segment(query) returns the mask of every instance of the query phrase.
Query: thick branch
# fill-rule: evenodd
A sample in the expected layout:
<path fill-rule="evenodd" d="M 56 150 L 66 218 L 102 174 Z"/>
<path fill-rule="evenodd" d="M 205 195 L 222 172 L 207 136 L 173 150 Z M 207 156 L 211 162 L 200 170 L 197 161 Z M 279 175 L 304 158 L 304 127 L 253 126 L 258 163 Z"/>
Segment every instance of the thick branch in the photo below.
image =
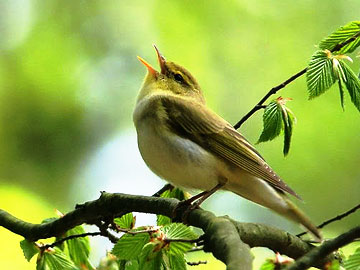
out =
<path fill-rule="evenodd" d="M 360 237 L 360 225 L 348 231 L 333 239 L 326 241 L 321 245 L 313 249 L 295 262 L 295 263 L 288 267 L 288 270 L 299 270 L 306 269 L 313 265 L 315 261 L 316 262 L 320 260 L 339 248 L 346 245 L 350 243 L 355 239 Z"/>
<path fill-rule="evenodd" d="M 227 217 L 217 217 L 210 212 L 200 209 L 196 209 L 189 213 L 187 220 L 188 224 L 200 228 L 204 231 L 204 250 L 212 252 L 215 257 L 227 264 L 228 269 L 251 269 L 251 263 L 252 259 L 249 252 L 249 247 L 262 246 L 277 251 L 294 258 L 298 258 L 313 248 L 313 246 L 286 232 L 263 225 L 237 222 Z M 80 206 L 75 210 L 52 222 L 41 224 L 32 224 L 21 220 L 0 209 L 0 225 L 15 233 L 23 236 L 30 241 L 61 235 L 68 230 L 76 226 L 84 223 L 93 224 L 97 224 L 101 221 L 110 219 L 128 212 L 140 212 L 165 215 L 174 218 L 173 213 L 175 213 L 179 201 L 175 199 L 140 196 L 121 194 L 116 194 L 102 193 L 101 197 L 97 200 L 91 201 Z M 241 258 L 238 254 L 242 254 Z"/>

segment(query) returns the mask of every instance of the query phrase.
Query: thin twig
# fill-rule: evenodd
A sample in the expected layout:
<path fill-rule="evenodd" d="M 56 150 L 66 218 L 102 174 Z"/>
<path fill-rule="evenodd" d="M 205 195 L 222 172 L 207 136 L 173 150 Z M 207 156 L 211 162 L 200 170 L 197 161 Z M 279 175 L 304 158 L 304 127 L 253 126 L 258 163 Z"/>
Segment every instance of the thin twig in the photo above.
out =
<path fill-rule="evenodd" d="M 290 265 L 286 270 L 298 270 L 307 269 L 311 266 L 322 261 L 324 257 L 341 247 L 353 242 L 354 239 L 360 237 L 360 226 L 357 226 L 349 231 L 340 235 L 337 237 L 330 240 L 326 241 L 320 246 L 314 248 L 300 258 L 296 260 L 294 264 Z"/>
<path fill-rule="evenodd" d="M 127 229 L 119 228 L 118 226 L 117 230 L 120 232 L 121 232 L 133 235 L 144 233 L 153 233 L 159 231 L 159 228 L 154 228 L 142 230 L 134 231 L 130 230 L 132 229 Z"/>
<path fill-rule="evenodd" d="M 187 251 L 188 253 L 191 252 L 203 251 L 204 249 L 204 247 L 202 246 L 200 247 L 195 247 Z"/>
<path fill-rule="evenodd" d="M 64 242 L 68 240 L 69 240 L 82 237 L 91 236 L 97 236 L 102 235 L 101 232 L 89 232 L 87 233 L 77 234 L 68 236 L 58 240 L 50 244 L 45 245 L 40 247 L 40 248 L 44 250 L 50 248 L 52 248 L 56 246 L 60 245 Z"/>
<path fill-rule="evenodd" d="M 196 266 L 202 264 L 207 264 L 207 261 L 200 261 L 196 262 L 187 262 L 187 265 L 192 266 Z"/>
<path fill-rule="evenodd" d="M 336 221 L 340 220 L 355 212 L 359 209 L 360 209 L 360 204 L 357 205 L 346 212 L 335 217 L 325 221 L 316 227 L 319 229 L 320 229 L 333 222 Z M 308 233 L 307 231 L 300 233 L 295 236 L 300 237 Z"/>
<path fill-rule="evenodd" d="M 264 102 L 271 96 L 275 94 L 280 90 L 285 87 L 290 83 L 306 73 L 307 69 L 308 68 L 305 68 L 298 72 L 282 83 L 272 88 L 253 108 L 234 125 L 235 130 L 236 129 L 240 128 L 242 124 L 250 118 L 254 113 L 263 108 L 264 108 Z M 340 50 L 345 46 L 350 43 L 354 41 L 360 36 L 360 31 L 353 36 L 347 40 L 343 42 L 338 44 L 331 50 L 330 50 L 332 53 Z"/>

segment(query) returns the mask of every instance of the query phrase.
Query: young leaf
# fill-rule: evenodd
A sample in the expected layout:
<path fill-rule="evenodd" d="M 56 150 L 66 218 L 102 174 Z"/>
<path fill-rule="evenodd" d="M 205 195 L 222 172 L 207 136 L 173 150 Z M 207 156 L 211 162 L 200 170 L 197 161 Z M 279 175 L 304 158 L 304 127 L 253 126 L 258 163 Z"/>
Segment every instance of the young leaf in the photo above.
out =
<path fill-rule="evenodd" d="M 274 260 L 268 259 L 265 261 L 266 262 L 262 264 L 260 268 L 260 270 L 273 270 L 275 269 L 275 265 L 273 261 Z"/>
<path fill-rule="evenodd" d="M 284 141 L 283 154 L 286 156 L 288 153 L 290 148 L 290 144 L 291 140 L 293 127 L 295 120 L 296 120 L 294 115 L 290 109 L 289 109 L 284 105 L 285 106 L 281 106 L 282 110 L 282 115 L 284 126 Z"/>
<path fill-rule="evenodd" d="M 331 53 L 327 50 L 317 50 L 312 56 L 309 65 L 308 65 L 306 74 L 307 86 L 309 94 L 309 98 L 311 99 L 320 95 L 332 86 L 335 82 L 337 78 L 333 70 L 333 62 Z"/>
<path fill-rule="evenodd" d="M 358 110 L 360 111 L 360 81 L 359 79 L 350 67 L 343 61 L 339 61 L 339 63 L 344 73 L 344 83 L 350 95 L 351 99 L 351 100 Z"/>
<path fill-rule="evenodd" d="M 150 242 L 144 246 L 139 256 L 138 262 L 139 268 L 137 269 L 147 270 L 151 270 L 160 269 L 158 270 L 164 269 L 163 265 L 165 264 L 163 259 L 162 257 L 163 253 L 162 250 L 158 251 L 155 251 L 156 244 Z"/>
<path fill-rule="evenodd" d="M 113 222 L 121 228 L 126 229 L 130 229 L 134 228 L 136 220 L 132 213 L 127 213 L 119 218 L 115 218 Z"/>
<path fill-rule="evenodd" d="M 350 255 L 348 259 L 344 262 L 343 266 L 344 266 L 346 270 L 359 270 L 360 268 L 360 248 L 357 248 L 354 254 Z"/>
<path fill-rule="evenodd" d="M 148 233 L 141 233 L 133 235 L 129 234 L 124 234 L 115 245 L 113 248 L 112 253 L 113 254 L 119 258 L 117 259 L 126 260 L 131 260 L 137 258 L 142 251 L 144 245 L 148 243 L 150 239 L 150 237 Z"/>
<path fill-rule="evenodd" d="M 39 253 L 39 255 L 37 261 L 37 265 L 36 269 L 39 270 L 79 270 L 67 255 L 60 249 L 56 247 L 55 248 L 50 250 L 46 250 L 42 253 Z"/>
<path fill-rule="evenodd" d="M 174 189 L 164 191 L 161 195 L 160 197 L 167 198 L 176 198 L 180 200 L 181 201 L 186 199 L 189 198 L 188 194 L 178 188 L 172 188 Z M 163 226 L 171 223 L 171 219 L 169 217 L 161 215 L 157 215 L 157 225 L 159 226 Z"/>
<path fill-rule="evenodd" d="M 181 223 L 172 223 L 168 225 L 167 225 L 160 229 L 160 230 L 164 232 L 166 240 L 167 239 L 183 239 L 194 240 L 198 238 L 198 236 L 187 226 Z M 169 247 L 169 253 L 175 255 L 182 255 L 193 247 L 193 243 L 185 242 L 170 242 Z"/>
<path fill-rule="evenodd" d="M 89 260 L 90 249 L 89 238 L 87 237 L 80 237 L 72 239 L 66 241 L 69 256 L 75 264 L 76 265 L 80 267 L 85 266 L 90 270 L 94 268 Z M 72 235 L 76 235 L 85 233 L 85 231 L 83 227 L 82 226 L 78 226 L 66 232 L 65 237 Z"/>
<path fill-rule="evenodd" d="M 281 114 L 281 109 L 279 105 L 276 100 L 271 101 L 266 107 L 264 111 L 263 120 L 263 125 L 264 127 L 259 139 L 257 143 L 263 142 L 267 141 L 272 140 L 279 135 L 283 127 L 282 119 Z"/>
<path fill-rule="evenodd" d="M 350 53 L 354 51 L 360 44 L 360 21 L 353 21 L 341 27 L 334 32 L 326 38 L 321 41 L 319 45 L 320 50 L 321 49 L 334 50 L 336 46 L 352 38 L 354 39 L 354 40 L 343 47 L 339 50 L 335 51 L 340 54 Z"/>
<path fill-rule="evenodd" d="M 168 254 L 169 268 L 170 269 L 182 270 L 186 270 L 187 268 L 185 259 L 183 255 L 182 256 L 180 255 Z"/>
<path fill-rule="evenodd" d="M 339 90 L 340 94 L 340 98 L 341 106 L 344 112 L 345 109 L 344 104 L 344 96 L 343 83 L 341 77 L 338 81 Z"/>
<path fill-rule="evenodd" d="M 32 257 L 40 251 L 40 249 L 36 246 L 34 242 L 31 242 L 25 239 L 20 242 L 20 246 L 27 261 L 30 261 Z"/>

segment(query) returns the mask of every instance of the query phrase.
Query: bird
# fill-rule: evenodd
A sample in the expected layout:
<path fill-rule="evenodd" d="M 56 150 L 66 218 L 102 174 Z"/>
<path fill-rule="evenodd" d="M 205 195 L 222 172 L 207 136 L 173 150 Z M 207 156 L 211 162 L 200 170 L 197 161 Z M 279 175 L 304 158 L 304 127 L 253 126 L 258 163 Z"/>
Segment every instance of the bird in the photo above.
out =
<path fill-rule="evenodd" d="M 133 121 L 136 128 L 138 147 L 142 157 L 146 164 L 154 173 L 174 186 L 186 189 L 203 191 L 200 195 L 192 197 L 199 200 L 198 205 L 208 197 L 219 189 L 230 191 L 255 203 L 265 207 L 303 226 L 310 231 L 316 240 L 322 240 L 320 232 L 310 220 L 295 204 L 291 202 L 288 195 L 301 199 L 274 171 L 250 142 L 227 121 L 207 107 L 203 93 L 195 77 L 185 68 L 173 62 L 167 61 L 154 44 L 160 68 L 159 72 L 142 58 L 137 56 L 147 69 L 147 73 L 140 88 L 133 113 Z"/>

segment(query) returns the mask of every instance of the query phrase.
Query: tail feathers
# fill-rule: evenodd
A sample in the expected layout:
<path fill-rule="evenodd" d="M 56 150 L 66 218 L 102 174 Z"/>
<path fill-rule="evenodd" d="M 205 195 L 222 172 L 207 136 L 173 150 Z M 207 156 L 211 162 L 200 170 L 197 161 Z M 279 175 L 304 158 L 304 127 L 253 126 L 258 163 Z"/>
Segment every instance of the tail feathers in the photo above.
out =
<path fill-rule="evenodd" d="M 299 223 L 307 229 L 314 236 L 317 241 L 321 242 L 322 240 L 322 236 L 319 230 L 318 229 L 303 212 L 292 203 L 285 195 L 282 196 L 286 202 L 289 208 L 282 213 L 281 213 L 290 219 L 298 223 Z"/>

